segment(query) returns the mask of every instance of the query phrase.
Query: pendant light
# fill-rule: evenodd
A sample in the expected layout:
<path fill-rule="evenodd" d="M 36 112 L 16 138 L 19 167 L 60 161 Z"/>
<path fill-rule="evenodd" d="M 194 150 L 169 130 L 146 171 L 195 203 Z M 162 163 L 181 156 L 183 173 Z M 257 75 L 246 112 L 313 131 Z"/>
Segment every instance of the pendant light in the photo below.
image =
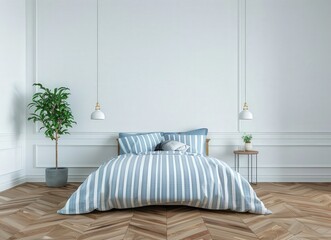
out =
<path fill-rule="evenodd" d="M 248 109 L 247 101 L 246 100 L 247 94 L 247 90 L 246 69 L 246 52 L 247 54 L 246 47 L 246 23 L 247 19 L 246 14 L 246 4 L 247 0 L 245 0 L 245 34 L 245 63 L 244 67 L 245 75 L 244 73 L 245 79 L 245 102 L 243 108 L 243 109 L 239 114 L 239 120 L 251 120 L 253 119 L 253 115 Z"/>
<path fill-rule="evenodd" d="M 101 111 L 101 107 L 98 100 L 99 100 L 99 64 L 99 0 L 95 1 L 97 2 L 97 79 L 97 100 L 94 113 L 93 111 L 90 118 L 93 120 L 104 120 L 105 118 L 105 114 Z"/>

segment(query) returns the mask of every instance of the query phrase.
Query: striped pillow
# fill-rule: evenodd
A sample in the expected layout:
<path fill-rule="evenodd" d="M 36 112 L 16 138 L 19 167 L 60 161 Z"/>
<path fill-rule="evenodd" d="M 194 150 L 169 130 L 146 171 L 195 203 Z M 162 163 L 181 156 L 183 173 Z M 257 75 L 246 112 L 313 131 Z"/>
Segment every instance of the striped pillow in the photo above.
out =
<path fill-rule="evenodd" d="M 151 151 L 154 151 L 156 145 L 160 143 L 163 139 L 161 133 L 151 133 L 149 134 L 135 135 L 119 138 L 120 152 L 125 154 L 126 153 L 135 153 L 133 154 L 143 153 Z"/>
<path fill-rule="evenodd" d="M 166 140 L 173 140 L 181 142 L 190 146 L 190 147 L 187 152 L 194 153 L 196 153 L 206 155 L 206 135 L 194 135 L 174 134 L 164 134 L 165 141 Z"/>

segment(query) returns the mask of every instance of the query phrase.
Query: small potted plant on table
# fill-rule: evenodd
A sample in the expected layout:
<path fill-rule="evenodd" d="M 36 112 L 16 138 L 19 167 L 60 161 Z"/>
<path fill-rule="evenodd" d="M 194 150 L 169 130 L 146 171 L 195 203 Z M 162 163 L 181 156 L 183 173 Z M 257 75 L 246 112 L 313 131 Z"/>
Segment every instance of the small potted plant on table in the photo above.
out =
<path fill-rule="evenodd" d="M 253 138 L 251 134 L 244 134 L 242 137 L 243 140 L 245 144 L 245 151 L 249 151 L 253 150 L 253 146 L 251 142 L 252 138 Z"/>
<path fill-rule="evenodd" d="M 30 108 L 34 107 L 34 112 L 30 113 L 30 117 L 27 119 L 36 122 L 40 122 L 42 125 L 40 129 L 44 129 L 45 136 L 55 141 L 55 168 L 46 168 L 45 172 L 46 182 L 47 186 L 52 187 L 59 187 L 67 185 L 68 172 L 68 168 L 62 168 L 58 167 L 58 141 L 61 135 L 66 134 L 70 134 L 68 130 L 72 125 L 76 123 L 72 114 L 70 106 L 67 100 L 70 94 L 70 89 L 65 87 L 55 88 L 53 91 L 45 87 L 41 83 L 37 83 L 32 85 L 40 88 L 40 91 L 35 93 L 32 98 L 32 102 L 27 106 Z"/>

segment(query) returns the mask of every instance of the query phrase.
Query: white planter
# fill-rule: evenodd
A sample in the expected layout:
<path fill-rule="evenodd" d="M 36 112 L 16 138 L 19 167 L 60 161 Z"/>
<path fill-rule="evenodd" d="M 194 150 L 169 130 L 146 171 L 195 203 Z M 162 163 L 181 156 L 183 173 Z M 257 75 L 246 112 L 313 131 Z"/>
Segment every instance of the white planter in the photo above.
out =
<path fill-rule="evenodd" d="M 253 150 L 253 146 L 252 143 L 245 143 L 245 149 L 246 151 L 250 151 Z"/>

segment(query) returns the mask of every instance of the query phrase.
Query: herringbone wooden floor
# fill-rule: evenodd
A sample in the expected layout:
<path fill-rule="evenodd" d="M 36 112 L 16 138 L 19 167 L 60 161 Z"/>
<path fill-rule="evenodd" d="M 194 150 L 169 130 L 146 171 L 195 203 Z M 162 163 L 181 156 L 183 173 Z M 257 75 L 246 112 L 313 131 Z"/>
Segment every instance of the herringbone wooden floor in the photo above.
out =
<path fill-rule="evenodd" d="M 90 214 L 71 216 L 57 215 L 56 210 L 62 207 L 69 196 L 80 185 L 75 183 L 62 188 L 46 188 L 44 184 L 32 183 L 26 183 L 11 189 L 0 193 L 0 239 L 113 239 L 238 239 L 289 239 L 293 240 L 306 239 L 331 239 L 331 183 L 260 183 L 254 187 L 258 195 L 264 202 L 268 208 L 272 210 L 273 214 L 265 216 L 245 213 L 237 213 L 221 211 L 212 211 L 186 207 L 166 206 L 155 206 L 124 210 L 114 210 L 107 212 L 95 212 Z"/>

